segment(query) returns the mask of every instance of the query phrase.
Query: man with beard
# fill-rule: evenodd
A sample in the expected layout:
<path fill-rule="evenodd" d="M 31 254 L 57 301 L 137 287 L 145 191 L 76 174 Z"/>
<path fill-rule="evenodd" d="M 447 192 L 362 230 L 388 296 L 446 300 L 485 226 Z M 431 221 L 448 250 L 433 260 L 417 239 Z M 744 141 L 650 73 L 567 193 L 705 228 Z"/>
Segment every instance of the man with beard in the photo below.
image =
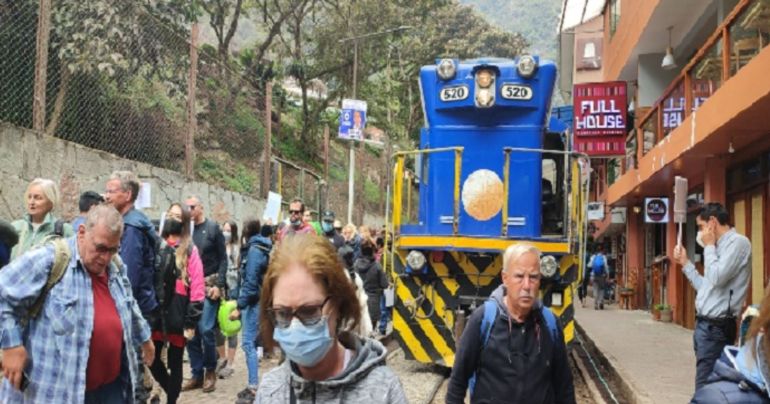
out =
<path fill-rule="evenodd" d="M 278 236 L 278 242 L 287 236 L 290 236 L 296 234 L 301 234 L 316 233 L 312 226 L 304 221 L 305 206 L 302 200 L 298 198 L 294 198 L 289 205 L 290 223 L 281 230 Z"/>
<path fill-rule="evenodd" d="M 530 244 L 518 243 L 508 247 L 503 254 L 502 283 L 485 303 L 473 312 L 459 343 L 446 397 L 446 403 L 464 403 L 466 389 L 470 390 L 471 403 L 524 402 L 531 403 L 575 403 L 574 388 L 562 329 L 553 313 L 537 299 L 541 279 L 540 266 L 540 251 Z"/>

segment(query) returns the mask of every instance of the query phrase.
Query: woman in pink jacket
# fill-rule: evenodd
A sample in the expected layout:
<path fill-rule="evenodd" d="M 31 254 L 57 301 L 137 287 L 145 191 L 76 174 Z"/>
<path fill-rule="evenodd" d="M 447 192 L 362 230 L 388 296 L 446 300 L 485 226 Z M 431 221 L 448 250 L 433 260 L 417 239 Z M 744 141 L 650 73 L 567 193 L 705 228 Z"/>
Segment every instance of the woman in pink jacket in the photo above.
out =
<path fill-rule="evenodd" d="M 152 327 L 152 338 L 155 343 L 155 357 L 151 369 L 153 376 L 166 393 L 169 403 L 175 403 L 180 393 L 183 376 L 182 370 L 183 354 L 186 340 L 192 338 L 201 315 L 205 292 L 202 261 L 196 248 L 192 242 L 190 228 L 191 218 L 189 208 L 179 203 L 173 203 L 167 211 L 161 235 L 164 241 L 156 260 L 156 275 L 155 284 L 156 294 L 160 304 L 160 316 Z M 161 359 L 161 350 L 168 342 L 167 367 Z"/>

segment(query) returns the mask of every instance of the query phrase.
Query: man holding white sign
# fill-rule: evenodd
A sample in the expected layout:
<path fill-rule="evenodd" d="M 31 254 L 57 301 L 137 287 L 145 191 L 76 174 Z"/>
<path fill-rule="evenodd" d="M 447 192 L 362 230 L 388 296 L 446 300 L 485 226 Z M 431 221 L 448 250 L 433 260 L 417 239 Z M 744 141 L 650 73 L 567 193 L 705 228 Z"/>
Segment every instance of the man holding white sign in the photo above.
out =
<path fill-rule="evenodd" d="M 729 214 L 720 203 L 708 203 L 701 210 L 696 218 L 699 231 L 695 240 L 704 248 L 704 275 L 700 275 L 693 264 L 688 258 L 686 249 L 682 246 L 674 247 L 674 260 L 681 265 L 684 273 L 696 291 L 696 324 L 694 334 L 694 348 L 696 356 L 696 390 L 706 383 L 708 377 L 726 345 L 732 344 L 735 340 L 737 330 L 736 319 L 744 303 L 751 275 L 751 243 L 746 237 L 737 233 L 729 224 Z"/>

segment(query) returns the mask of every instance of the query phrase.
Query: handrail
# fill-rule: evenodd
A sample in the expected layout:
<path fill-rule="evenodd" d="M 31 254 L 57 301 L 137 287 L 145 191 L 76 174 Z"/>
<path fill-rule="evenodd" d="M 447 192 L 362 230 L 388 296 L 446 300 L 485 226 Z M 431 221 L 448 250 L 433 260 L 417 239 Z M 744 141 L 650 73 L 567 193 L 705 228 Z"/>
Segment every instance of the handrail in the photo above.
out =
<path fill-rule="evenodd" d="M 503 202 L 502 213 L 502 229 L 501 234 L 503 237 L 507 236 L 508 228 L 508 206 L 510 187 L 510 156 L 511 152 L 525 152 L 547 154 L 560 154 L 568 157 L 583 158 L 590 162 L 589 156 L 585 153 L 568 150 L 542 149 L 536 148 L 509 147 L 503 147 L 504 157 L 503 182 L 504 188 Z M 568 233 L 572 225 L 572 215 L 567 215 L 567 221 L 564 225 L 564 232 Z M 567 201 L 570 190 L 565 187 L 564 191 L 564 200 Z M 566 234 L 569 240 L 570 235 Z"/>
<path fill-rule="evenodd" d="M 730 52 L 729 29 L 741 13 L 750 5 L 759 0 L 740 0 L 739 2 L 728 15 L 703 44 L 685 66 L 680 73 L 667 87 L 659 98 L 652 105 L 648 112 L 639 119 L 635 125 L 636 129 L 643 129 L 645 125 L 657 111 L 662 111 L 661 106 L 665 100 L 669 98 L 681 83 L 685 82 L 685 98 L 691 90 L 688 84 L 690 80 L 689 77 L 694 67 L 703 60 L 706 55 L 711 49 L 721 39 L 724 43 L 722 54 L 720 58 L 722 62 L 722 79 L 724 83 L 729 77 L 729 68 L 724 68 L 726 61 L 729 62 Z M 684 110 L 684 117 L 690 116 L 692 104 L 691 100 L 687 104 Z M 656 142 L 661 130 L 661 117 L 659 114 L 658 119 Z M 637 148 L 641 148 L 643 153 L 643 144 L 637 143 Z"/>
<path fill-rule="evenodd" d="M 457 146 L 455 147 L 447 147 L 428 149 L 421 149 L 406 151 L 399 151 L 393 154 L 391 158 L 395 159 L 396 164 L 394 180 L 393 205 L 393 221 L 392 221 L 394 232 L 401 225 L 401 205 L 403 181 L 404 161 L 406 156 L 415 155 L 420 155 L 453 151 L 455 155 L 453 205 L 453 234 L 457 235 L 459 231 L 460 184 L 460 180 L 462 163 L 462 154 L 465 147 Z"/>

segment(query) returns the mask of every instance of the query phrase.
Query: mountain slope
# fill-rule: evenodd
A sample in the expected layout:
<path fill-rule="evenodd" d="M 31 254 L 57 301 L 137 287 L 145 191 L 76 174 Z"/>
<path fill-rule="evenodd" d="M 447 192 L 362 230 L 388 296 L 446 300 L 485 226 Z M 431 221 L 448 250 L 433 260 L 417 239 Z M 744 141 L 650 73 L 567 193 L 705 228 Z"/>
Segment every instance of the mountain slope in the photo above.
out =
<path fill-rule="evenodd" d="M 459 0 L 463 4 L 472 5 L 490 22 L 506 30 L 522 34 L 530 44 L 530 51 L 552 60 L 557 56 L 556 28 L 562 3 L 560 0 Z"/>

